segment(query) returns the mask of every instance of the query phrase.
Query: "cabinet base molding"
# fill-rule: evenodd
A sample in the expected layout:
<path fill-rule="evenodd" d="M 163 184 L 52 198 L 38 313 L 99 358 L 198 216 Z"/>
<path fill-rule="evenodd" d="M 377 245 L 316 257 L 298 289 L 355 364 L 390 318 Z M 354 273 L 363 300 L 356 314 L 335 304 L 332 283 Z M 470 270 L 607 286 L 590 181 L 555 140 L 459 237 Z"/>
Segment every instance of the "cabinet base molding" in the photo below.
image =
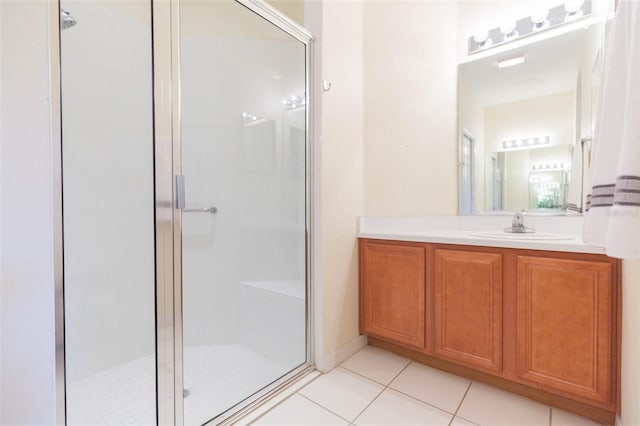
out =
<path fill-rule="evenodd" d="M 368 344 L 397 354 L 412 360 L 446 372 L 480 382 L 526 397 L 535 401 L 585 417 L 605 425 L 616 425 L 616 413 L 605 409 L 596 407 L 521 384 L 504 379 L 473 369 L 465 367 L 397 345 L 369 336 Z"/>

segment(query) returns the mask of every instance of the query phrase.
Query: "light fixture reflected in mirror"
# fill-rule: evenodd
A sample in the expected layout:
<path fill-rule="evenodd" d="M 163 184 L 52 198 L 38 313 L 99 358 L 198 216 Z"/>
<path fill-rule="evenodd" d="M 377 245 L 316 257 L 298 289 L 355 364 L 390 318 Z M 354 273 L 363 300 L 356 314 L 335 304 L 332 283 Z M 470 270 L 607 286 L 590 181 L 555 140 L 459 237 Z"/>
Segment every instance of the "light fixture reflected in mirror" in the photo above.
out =
<path fill-rule="evenodd" d="M 550 136 L 540 136 L 538 137 L 533 137 L 529 138 L 517 139 L 505 140 L 502 142 L 503 150 L 509 150 L 527 148 L 539 146 L 545 146 L 550 144 Z"/>

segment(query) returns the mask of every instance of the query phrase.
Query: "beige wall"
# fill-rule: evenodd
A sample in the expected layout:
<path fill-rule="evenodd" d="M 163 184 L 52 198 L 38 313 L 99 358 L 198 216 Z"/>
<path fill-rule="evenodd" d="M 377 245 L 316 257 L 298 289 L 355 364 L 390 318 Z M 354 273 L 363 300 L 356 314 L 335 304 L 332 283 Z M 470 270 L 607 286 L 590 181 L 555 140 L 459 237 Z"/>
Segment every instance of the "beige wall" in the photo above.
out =
<path fill-rule="evenodd" d="M 356 217 L 363 214 L 364 203 L 363 184 L 363 146 L 362 131 L 363 127 L 362 96 L 362 2 L 358 1 L 343 2 L 324 2 L 322 10 L 321 73 L 318 78 L 332 82 L 331 90 L 321 94 L 321 133 L 319 142 L 321 151 L 321 207 L 322 293 L 322 346 L 323 358 L 319 364 L 322 369 L 330 368 L 338 361 L 358 337 L 358 309 Z"/>
<path fill-rule="evenodd" d="M 370 215 L 418 215 L 453 214 L 457 211 L 456 76 L 455 38 L 456 2 L 410 1 L 370 1 L 364 3 L 364 68 L 365 214 Z"/>
<path fill-rule="evenodd" d="M 283 13 L 284 14 L 301 25 L 305 26 L 305 0 L 266 0 L 266 2 Z"/>
<path fill-rule="evenodd" d="M 304 22 L 318 37 L 317 52 L 321 65 L 317 79 L 331 81 L 331 91 L 321 93 L 320 137 L 316 141 L 321 154 L 320 245 L 321 267 L 320 278 L 322 306 L 316 329 L 321 335 L 317 343 L 322 346 L 318 362 L 320 369 L 328 368 L 359 344 L 358 335 L 356 218 L 360 215 L 406 215 L 455 214 L 457 207 L 456 76 L 455 39 L 450 37 L 456 18 L 455 2 L 328 1 L 321 4 L 322 23 Z M 432 46 L 425 50 L 424 40 L 433 40 Z"/>
<path fill-rule="evenodd" d="M 631 426 L 640 425 L 640 355 L 640 316 L 638 307 L 640 306 L 640 261 L 623 261 L 622 326 L 622 407 L 621 418 L 623 426 Z"/>

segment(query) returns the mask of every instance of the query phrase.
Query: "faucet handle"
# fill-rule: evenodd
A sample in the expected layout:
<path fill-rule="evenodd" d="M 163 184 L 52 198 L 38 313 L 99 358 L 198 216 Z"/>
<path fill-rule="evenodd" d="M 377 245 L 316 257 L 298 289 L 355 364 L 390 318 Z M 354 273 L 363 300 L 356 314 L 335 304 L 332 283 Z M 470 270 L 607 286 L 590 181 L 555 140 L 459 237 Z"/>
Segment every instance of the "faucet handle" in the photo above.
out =
<path fill-rule="evenodd" d="M 524 217 L 525 211 L 523 210 L 520 212 L 515 212 L 512 219 L 512 226 L 509 228 L 505 228 L 505 232 L 514 233 L 532 233 L 536 231 L 534 229 L 525 227 L 524 222 Z"/>
<path fill-rule="evenodd" d="M 523 226 L 524 218 L 524 212 L 515 212 L 512 221 L 512 226 L 516 227 L 517 226 Z"/>

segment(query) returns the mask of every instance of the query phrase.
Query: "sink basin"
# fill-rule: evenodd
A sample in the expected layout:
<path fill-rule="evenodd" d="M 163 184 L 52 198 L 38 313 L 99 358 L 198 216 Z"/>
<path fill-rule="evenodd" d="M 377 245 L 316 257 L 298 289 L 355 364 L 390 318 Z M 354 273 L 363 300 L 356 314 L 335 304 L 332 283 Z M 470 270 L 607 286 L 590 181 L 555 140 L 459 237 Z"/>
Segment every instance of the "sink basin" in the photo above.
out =
<path fill-rule="evenodd" d="M 546 233 L 542 232 L 528 233 L 511 233 L 496 231 L 482 231 L 478 232 L 468 232 L 470 236 L 494 239 L 511 240 L 571 240 L 576 239 L 576 236 L 563 234 Z"/>

